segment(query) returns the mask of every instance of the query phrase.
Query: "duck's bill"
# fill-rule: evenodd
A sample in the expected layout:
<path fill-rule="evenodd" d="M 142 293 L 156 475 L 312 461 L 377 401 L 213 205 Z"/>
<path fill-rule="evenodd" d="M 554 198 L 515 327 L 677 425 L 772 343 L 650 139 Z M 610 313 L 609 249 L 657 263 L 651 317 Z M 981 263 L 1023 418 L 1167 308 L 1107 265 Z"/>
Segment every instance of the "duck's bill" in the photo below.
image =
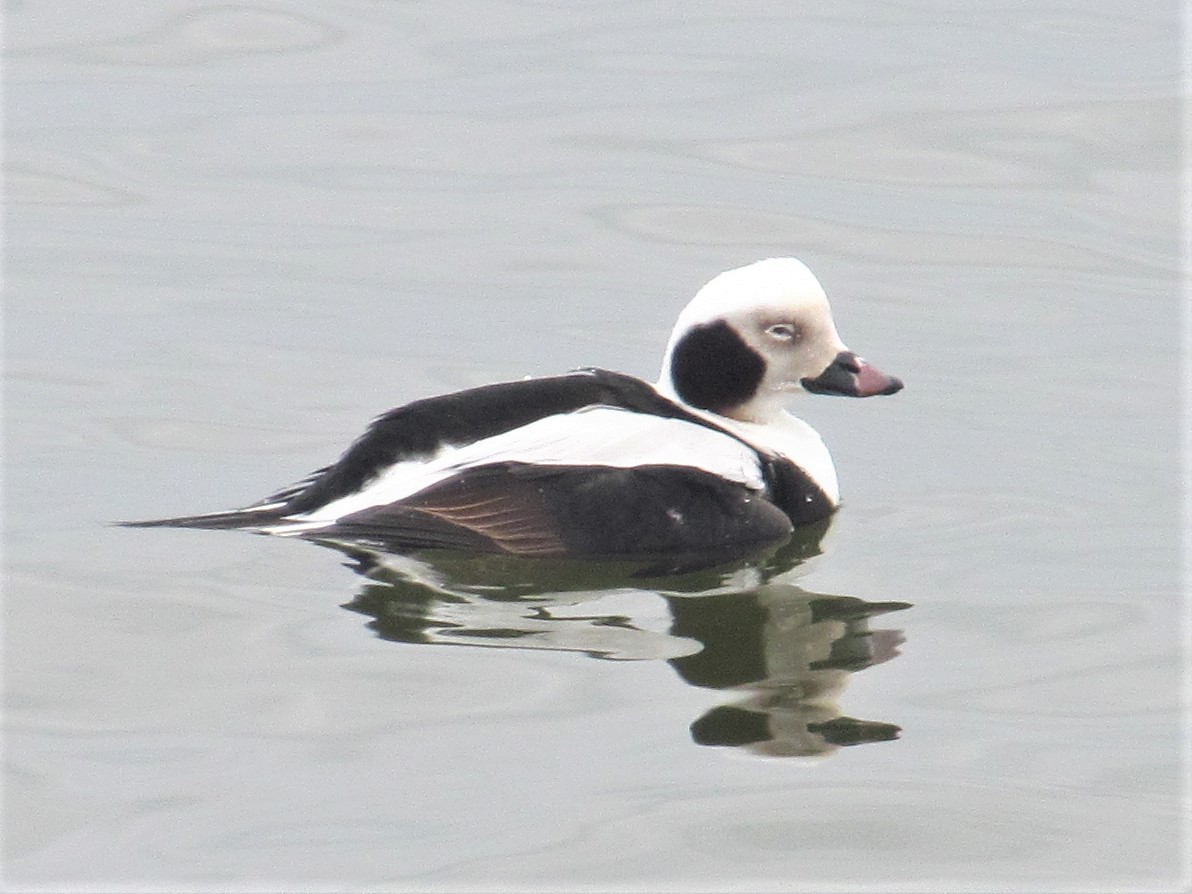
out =
<path fill-rule="evenodd" d="M 838 354 L 831 364 L 819 375 L 813 378 L 802 378 L 800 384 L 811 393 L 861 397 L 893 394 L 903 388 L 902 380 L 886 375 L 852 352 L 845 351 Z"/>

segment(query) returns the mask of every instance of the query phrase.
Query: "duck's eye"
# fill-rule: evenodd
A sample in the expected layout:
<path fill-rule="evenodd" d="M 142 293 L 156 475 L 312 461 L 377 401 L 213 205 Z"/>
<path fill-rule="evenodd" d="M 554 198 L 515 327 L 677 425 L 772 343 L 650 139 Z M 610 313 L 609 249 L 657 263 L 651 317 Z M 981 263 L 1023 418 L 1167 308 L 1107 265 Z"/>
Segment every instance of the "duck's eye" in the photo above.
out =
<path fill-rule="evenodd" d="M 779 323 L 770 326 L 765 330 L 767 334 L 776 339 L 782 341 L 791 341 L 795 339 L 797 335 L 797 329 L 793 324 L 787 323 Z"/>

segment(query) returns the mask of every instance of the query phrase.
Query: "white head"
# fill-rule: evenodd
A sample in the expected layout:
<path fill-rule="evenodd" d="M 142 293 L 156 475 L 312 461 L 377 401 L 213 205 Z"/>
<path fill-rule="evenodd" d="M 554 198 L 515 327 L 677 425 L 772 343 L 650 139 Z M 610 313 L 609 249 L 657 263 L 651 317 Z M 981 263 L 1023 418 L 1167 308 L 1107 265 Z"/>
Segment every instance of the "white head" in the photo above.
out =
<path fill-rule="evenodd" d="M 815 276 L 801 261 L 793 258 L 772 258 L 722 273 L 703 286 L 679 316 L 668 344 L 658 389 L 680 402 L 736 419 L 763 423 L 776 417 L 791 394 L 800 391 L 865 396 L 894 393 L 903 386 L 899 380 L 883 375 L 848 350 L 837 333 L 825 292 Z"/>

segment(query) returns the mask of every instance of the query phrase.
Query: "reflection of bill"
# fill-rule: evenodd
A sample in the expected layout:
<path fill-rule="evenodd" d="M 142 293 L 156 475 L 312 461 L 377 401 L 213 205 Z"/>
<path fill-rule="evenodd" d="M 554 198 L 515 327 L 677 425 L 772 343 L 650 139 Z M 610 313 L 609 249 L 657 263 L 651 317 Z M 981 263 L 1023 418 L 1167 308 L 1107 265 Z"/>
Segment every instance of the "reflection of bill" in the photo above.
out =
<path fill-rule="evenodd" d="M 329 543 L 349 555 L 356 571 L 370 580 L 345 607 L 370 617 L 370 626 L 383 638 L 400 642 L 577 652 L 609 660 L 668 660 L 681 679 L 693 686 L 740 694 L 739 700 L 710 709 L 691 726 L 692 738 L 700 745 L 744 747 L 760 755 L 824 755 L 841 746 L 896 739 L 898 726 L 843 717 L 834 700 L 852 673 L 895 657 L 903 638 L 898 630 L 870 630 L 870 617 L 908 607 L 904 602 L 873 603 L 852 597 L 816 594 L 772 577 L 815 552 L 813 545 L 779 563 L 753 564 L 674 577 L 649 579 L 628 571 L 584 563 L 533 563 L 510 557 L 435 557 L 434 562 Z"/>
<path fill-rule="evenodd" d="M 896 739 L 900 730 L 896 725 L 843 717 L 834 700 L 852 673 L 895 657 L 903 640 L 900 630 L 870 630 L 870 617 L 910 606 L 903 602 L 873 603 L 851 597 L 814 594 L 789 584 L 771 583 L 745 593 L 668 599 L 674 619 L 672 633 L 699 640 L 704 646 L 700 652 L 670 660 L 673 667 L 687 682 L 700 687 L 750 693 L 747 698 L 711 709 L 692 725 L 692 735 L 697 743 L 715 746 L 744 746 L 757 753 L 776 755 L 811 755 L 828 753 L 841 746 Z"/>

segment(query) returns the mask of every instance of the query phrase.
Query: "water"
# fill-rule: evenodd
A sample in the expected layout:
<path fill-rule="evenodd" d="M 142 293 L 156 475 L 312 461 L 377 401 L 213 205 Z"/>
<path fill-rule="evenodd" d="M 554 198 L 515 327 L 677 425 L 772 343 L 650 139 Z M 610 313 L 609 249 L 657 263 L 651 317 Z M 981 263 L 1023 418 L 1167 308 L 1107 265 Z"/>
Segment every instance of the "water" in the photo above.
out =
<path fill-rule="evenodd" d="M 8 889 L 365 890 L 1173 890 L 1188 885 L 1185 702 L 1187 611 L 1181 592 L 1178 8 L 1097 3 L 837 5 L 821 11 L 776 4 L 457 4 L 206 5 L 7 6 L 4 873 Z M 762 585 L 756 567 L 720 580 L 628 580 L 452 562 L 417 569 L 421 583 L 309 544 L 227 533 L 113 530 L 105 522 L 237 506 L 328 462 L 375 413 L 410 399 L 471 385 L 595 364 L 653 378 L 675 312 L 715 272 L 772 254 L 799 254 L 827 286 L 844 340 L 908 386 L 895 398 L 853 402 L 808 398 L 797 407 L 832 447 L 846 502 L 812 556 Z M 913 604 L 869 617 L 852 601 Z"/>

